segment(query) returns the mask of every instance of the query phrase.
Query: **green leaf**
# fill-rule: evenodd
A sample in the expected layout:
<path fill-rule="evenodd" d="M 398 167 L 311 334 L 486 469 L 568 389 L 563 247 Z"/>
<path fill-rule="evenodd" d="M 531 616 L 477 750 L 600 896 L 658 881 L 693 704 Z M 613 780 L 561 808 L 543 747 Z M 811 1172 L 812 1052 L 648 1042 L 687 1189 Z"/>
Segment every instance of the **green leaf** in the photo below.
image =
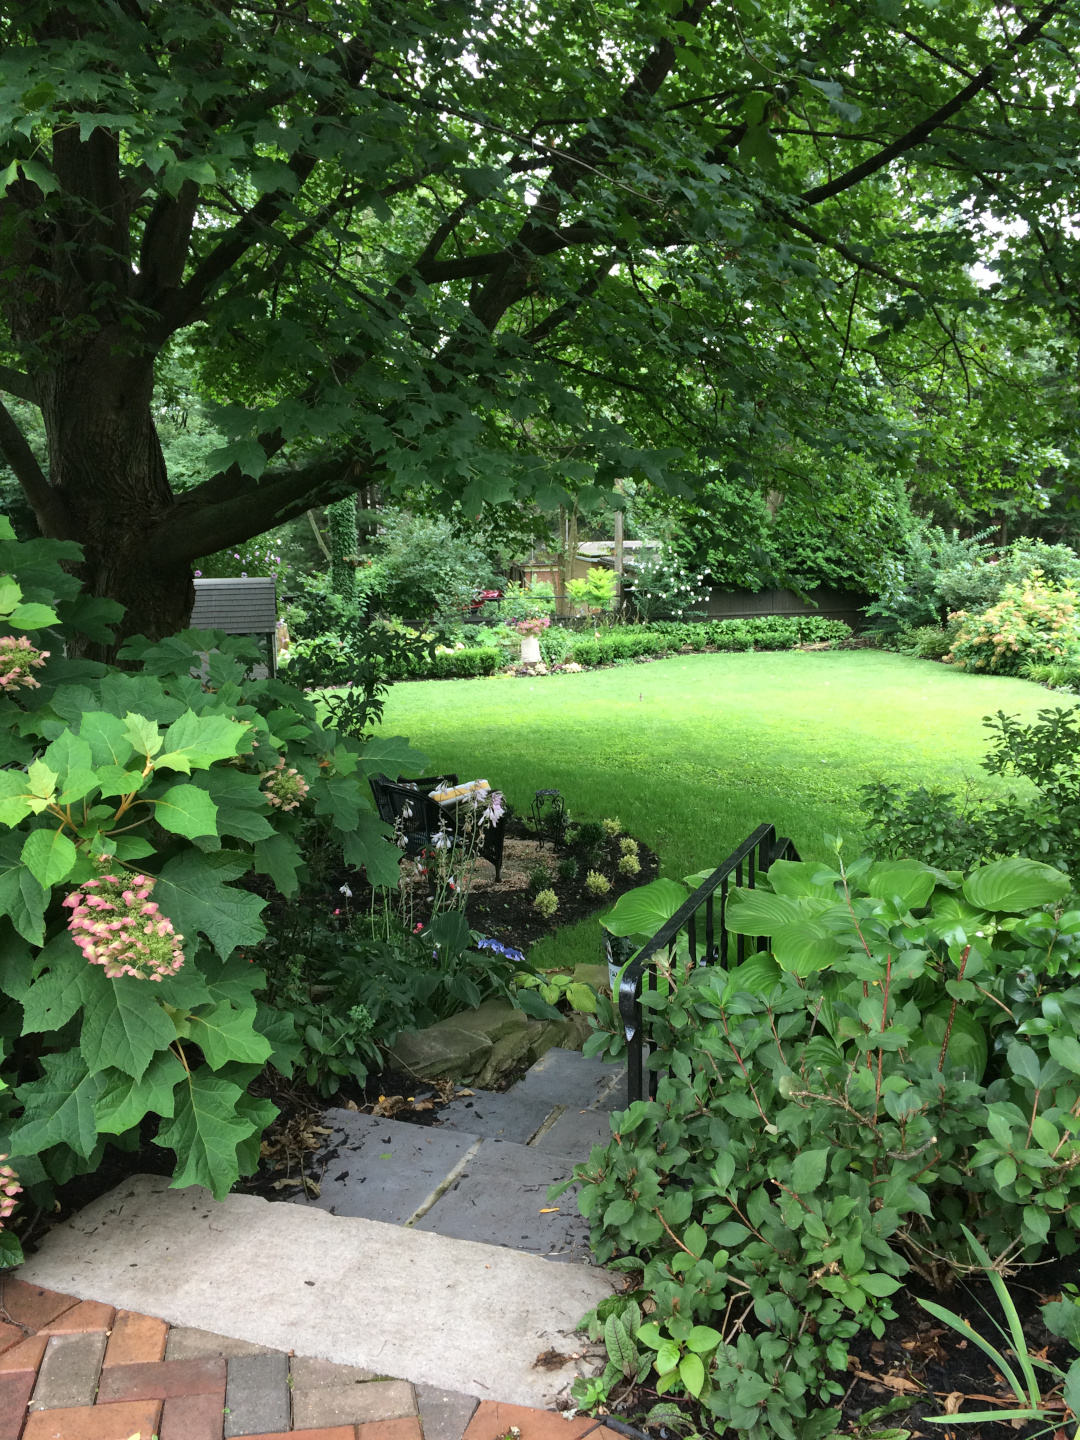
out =
<path fill-rule="evenodd" d="M 1052 1302 L 1042 1307 L 1041 1314 L 1046 1328 L 1054 1335 L 1067 1340 L 1074 1349 L 1080 1351 L 1080 1305 L 1073 1299 Z"/>
<path fill-rule="evenodd" d="M 44 969 L 23 996 L 23 1035 L 59 1030 L 76 1014 L 83 1002 L 82 978 L 89 964 L 65 929 L 42 950 L 38 959 L 39 969 Z"/>
<path fill-rule="evenodd" d="M 694 1397 L 700 1396 L 705 1380 L 704 1364 L 698 1355 L 691 1353 L 683 1356 L 679 1364 L 679 1376 L 687 1392 Z"/>
<path fill-rule="evenodd" d="M 696 1258 L 700 1258 L 704 1253 L 708 1243 L 708 1238 L 704 1229 L 697 1223 L 693 1223 L 686 1228 L 683 1237 L 683 1241 L 686 1246 Z"/>
<path fill-rule="evenodd" d="M 118 716 L 102 711 L 93 711 L 83 715 L 77 733 L 90 746 L 94 767 L 114 766 L 125 768 L 135 749 L 127 735 L 127 726 Z"/>
<path fill-rule="evenodd" d="M 170 1051 L 162 1051 L 155 1056 L 141 1078 L 137 1080 L 117 1068 L 102 1072 L 103 1088 L 95 1105 L 95 1117 L 98 1130 L 104 1133 L 121 1134 L 138 1124 L 148 1112 L 167 1118 L 174 1116 L 174 1091 L 177 1084 L 185 1078 L 185 1070 L 178 1058 Z"/>
<path fill-rule="evenodd" d="M 692 892 L 699 887 L 715 873 L 715 867 L 702 870 L 692 875 L 682 877 L 682 883 Z"/>
<path fill-rule="evenodd" d="M 371 812 L 358 812 L 355 828 L 342 834 L 343 852 L 346 863 L 357 869 L 364 868 L 371 885 L 395 887 L 398 883 L 401 852 L 390 840 L 392 828 Z"/>
<path fill-rule="evenodd" d="M 252 843 L 263 841 L 271 842 L 277 835 L 268 817 L 269 809 L 258 775 L 246 773 L 229 766 L 218 767 L 195 775 L 192 784 L 205 791 L 217 807 L 217 834 L 236 837 Z"/>
<path fill-rule="evenodd" d="M 215 1071 L 231 1061 L 262 1064 L 270 1057 L 272 1047 L 269 1040 L 254 1029 L 255 1010 L 236 1010 L 229 1001 L 224 1001 L 192 1015 L 190 1021 L 190 1035 L 202 1050 L 210 1067 Z"/>
<path fill-rule="evenodd" d="M 749 959 L 729 972 L 723 992 L 725 1001 L 730 997 L 741 992 L 759 996 L 769 994 L 780 981 L 782 973 L 772 954 L 766 951 L 753 954 Z"/>
<path fill-rule="evenodd" d="M 265 973 L 249 961 L 235 955 L 222 962 L 205 951 L 201 951 L 198 957 L 199 968 L 205 978 L 208 997 L 214 1001 L 228 1001 L 240 1010 L 254 1012 L 257 1004 L 253 991 L 264 989 L 266 981 Z"/>
<path fill-rule="evenodd" d="M 41 945 L 44 941 L 44 912 L 48 897 L 44 889 L 23 863 L 21 855 L 21 834 L 15 833 L 4 837 L 0 845 L 0 915 L 7 915 L 18 932 L 34 944 Z"/>
<path fill-rule="evenodd" d="M 986 1067 L 988 1056 L 988 1046 L 986 1036 L 980 1023 L 964 1006 L 958 1004 L 955 1010 L 945 1065 L 946 1072 L 951 1075 L 976 1080 L 981 1079 Z M 911 1058 L 935 1071 L 952 1008 L 952 1000 L 944 999 L 923 1015 L 923 1026 L 912 1034 L 910 1049 Z"/>
<path fill-rule="evenodd" d="M 34 1154 L 58 1144 L 66 1144 L 84 1159 L 89 1158 L 98 1141 L 94 1106 L 106 1083 L 100 1074 L 90 1074 L 79 1053 L 73 1049 L 44 1055 L 41 1062 L 46 1072 L 45 1078 L 15 1088 L 15 1096 L 25 1108 L 23 1117 L 11 1135 L 10 1143 L 13 1154 Z"/>
<path fill-rule="evenodd" d="M 291 1078 L 294 1067 L 300 1063 L 303 1055 L 303 1047 L 297 1031 L 295 1019 L 290 1012 L 276 1010 L 261 1001 L 258 1005 L 254 1025 L 256 1030 L 266 1038 L 271 1047 L 270 1062 L 286 1079 Z"/>
<path fill-rule="evenodd" d="M 888 901 L 898 899 L 902 907 L 911 910 L 925 906 L 937 885 L 939 877 L 935 871 L 927 867 L 884 862 L 872 868 L 867 888 L 870 895 Z"/>
<path fill-rule="evenodd" d="M 1051 1057 L 1061 1065 L 1075 1074 L 1080 1075 L 1080 1042 L 1071 1036 L 1051 1035 L 1048 1039 L 1048 1047 Z"/>
<path fill-rule="evenodd" d="M 62 792 L 70 787 L 70 776 L 92 771 L 95 765 L 89 744 L 70 730 L 66 730 L 46 748 L 43 758 L 45 762 L 57 775 L 58 787 Z"/>
<path fill-rule="evenodd" d="M 425 754 L 413 748 L 407 737 L 378 735 L 366 740 L 357 758 L 360 771 L 364 776 L 379 773 L 390 775 L 422 775 L 429 766 L 429 759 Z"/>
<path fill-rule="evenodd" d="M 51 606 L 31 603 L 17 605 L 10 614 L 10 622 L 11 626 L 26 630 L 42 629 L 58 623 L 58 616 Z"/>
<path fill-rule="evenodd" d="M 611 911 L 601 919 L 601 924 L 612 934 L 618 936 L 642 935 L 651 937 L 673 916 L 689 896 L 684 887 L 669 879 L 660 879 L 633 889 L 622 895 Z"/>
<path fill-rule="evenodd" d="M 216 762 L 236 755 L 249 730 L 249 726 L 229 719 L 223 715 L 199 715 L 189 710 L 168 728 L 163 740 L 164 752 L 155 759 L 155 769 L 168 768 L 189 773 L 193 769 L 207 769 Z"/>
<path fill-rule="evenodd" d="M 776 860 L 766 874 L 774 893 L 790 898 L 810 897 L 826 899 L 835 902 L 837 898 L 836 884 L 831 880 L 815 884 L 815 877 L 827 870 L 820 862 Z"/>
<path fill-rule="evenodd" d="M 805 922 L 808 916 L 793 899 L 762 890 L 738 888 L 729 895 L 725 915 L 728 930 L 735 934 L 758 936 L 771 936 L 783 927 Z"/>
<path fill-rule="evenodd" d="M 903 1286 L 901 1281 L 893 1277 L 880 1272 L 873 1272 L 860 1275 L 854 1282 L 867 1293 L 879 1298 L 883 1298 L 893 1294 Z"/>
<path fill-rule="evenodd" d="M 16 934 L 10 925 L 0 925 L 0 992 L 22 1003 L 33 981 L 36 956 L 25 938 Z"/>
<path fill-rule="evenodd" d="M 705 1353 L 719 1345 L 723 1338 L 721 1334 L 713 1328 L 702 1325 L 694 1325 L 685 1341 L 689 1350 L 695 1353 Z"/>
<path fill-rule="evenodd" d="M 1071 888 L 1069 877 L 1053 867 L 1023 857 L 1012 857 L 991 863 L 975 871 L 964 884 L 963 893 L 972 904 L 988 910 L 1018 913 L 1039 906 L 1058 902 Z"/>
<path fill-rule="evenodd" d="M 64 880 L 73 870 L 77 857 L 76 845 L 59 829 L 37 829 L 28 835 L 22 847 L 21 856 L 23 863 L 42 887 L 47 890 Z"/>
<path fill-rule="evenodd" d="M 155 1054 L 166 1049 L 176 1038 L 173 1022 L 160 1004 L 155 982 L 126 976 L 115 979 L 108 978 L 101 967 L 84 964 L 80 988 L 83 998 L 84 1015 L 79 1047 L 90 1072 L 114 1067 L 138 1080 L 142 1078 Z"/>
<path fill-rule="evenodd" d="M 0 575 L 0 616 L 8 616 L 22 597 L 22 589 L 11 575 Z"/>
<path fill-rule="evenodd" d="M 217 835 L 217 808 L 214 802 L 204 790 L 192 784 L 182 784 L 173 786 L 160 796 L 153 798 L 154 818 L 164 829 L 191 839 L 204 836 Z"/>
<path fill-rule="evenodd" d="M 255 1120 L 239 1116 L 238 1108 L 243 1092 L 239 1086 L 212 1074 L 208 1068 L 200 1067 L 175 1091 L 176 1107 L 174 1118 L 161 1126 L 154 1144 L 173 1149 L 177 1156 L 177 1169 L 172 1184 L 175 1189 L 198 1184 L 210 1190 L 215 1199 L 223 1200 L 239 1176 L 238 1148 L 256 1129 Z"/>
<path fill-rule="evenodd" d="M 148 759 L 156 755 L 161 748 L 163 742 L 159 732 L 157 721 L 133 712 L 128 712 L 124 718 L 124 733 L 135 753 Z"/>
<path fill-rule="evenodd" d="M 821 1185 L 826 1173 L 830 1151 L 827 1148 L 808 1151 L 801 1151 L 793 1161 L 791 1177 L 791 1187 L 796 1193 L 801 1194 L 813 1192 Z"/>
<path fill-rule="evenodd" d="M 236 1156 L 239 1173 L 244 1176 L 251 1175 L 257 1170 L 261 1155 L 262 1134 L 281 1111 L 268 1099 L 254 1097 L 244 1091 L 237 1105 L 238 1118 L 250 1121 L 254 1127 L 252 1134 L 238 1142 Z"/>
<path fill-rule="evenodd" d="M 254 848 L 254 868 L 256 873 L 268 875 L 274 883 L 276 888 L 287 898 L 293 895 L 299 888 L 298 870 L 304 861 L 298 846 L 291 837 L 281 833 L 277 833 L 264 840 L 256 841 Z"/>
<path fill-rule="evenodd" d="M 204 933 L 221 956 L 226 958 L 237 946 L 255 944 L 265 936 L 265 928 L 258 917 L 267 902 L 247 892 L 228 888 L 227 882 L 236 879 L 249 868 L 250 859 L 231 851 L 220 851 L 207 854 L 191 849 L 171 859 L 161 871 L 154 897 L 179 932 L 193 942 L 198 931 Z"/>
<path fill-rule="evenodd" d="M 316 814 L 331 817 L 333 824 L 342 831 L 349 832 L 356 830 L 361 815 L 369 810 L 368 799 L 356 775 L 332 775 L 318 778 L 310 787 Z"/>
<path fill-rule="evenodd" d="M 776 929 L 772 936 L 772 951 L 779 968 L 802 977 L 806 977 L 839 962 L 847 953 L 845 947 L 836 940 L 820 922 L 807 919 L 797 924 L 786 925 Z"/>
<path fill-rule="evenodd" d="M 39 812 L 44 806 L 37 803 L 36 798 L 30 795 L 28 780 L 23 772 L 16 770 L 0 770 L 0 823 L 10 827 L 16 826 L 30 814 Z"/>

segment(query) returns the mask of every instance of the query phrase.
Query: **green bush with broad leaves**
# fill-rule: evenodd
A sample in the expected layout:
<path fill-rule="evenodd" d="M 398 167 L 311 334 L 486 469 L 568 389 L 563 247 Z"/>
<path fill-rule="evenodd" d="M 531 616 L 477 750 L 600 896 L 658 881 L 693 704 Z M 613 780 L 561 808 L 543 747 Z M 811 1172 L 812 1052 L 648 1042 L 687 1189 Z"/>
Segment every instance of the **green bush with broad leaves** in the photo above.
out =
<path fill-rule="evenodd" d="M 642 995 L 648 1064 L 658 1072 L 657 1095 L 611 1117 L 612 1140 L 574 1170 L 597 1258 L 643 1277 L 638 1291 L 606 1301 L 586 1320 L 596 1336 L 618 1317 L 639 1356 L 651 1351 L 656 1392 L 698 1400 L 717 1431 L 726 1426 L 752 1439 L 811 1440 L 830 1431 L 840 1412 L 815 1410 L 843 1392 L 848 1342 L 864 1326 L 880 1337 L 894 1312 L 891 1299 L 912 1269 L 944 1288 L 968 1254 L 965 1224 L 997 1260 L 1036 1260 L 1049 1245 L 1068 1255 L 1080 1246 L 1080 913 L 1070 905 L 1068 876 L 1030 858 L 1005 858 L 963 875 L 912 861 L 843 861 L 838 840 L 835 863 L 777 861 L 760 889 L 731 891 L 725 904 L 728 929 L 747 938 L 748 959 L 732 970 L 691 964 L 683 941 L 657 959 L 656 986 Z M 603 923 L 616 938 L 652 936 L 688 897 L 686 887 L 665 878 L 623 895 Z M 586 1054 L 621 1057 L 627 1044 L 614 1003 L 601 996 Z M 605 1382 L 579 1381 L 581 1403 L 610 1401 L 622 1373 L 613 1365 Z M 626 1316 L 639 1304 L 651 1311 L 647 1323 L 628 1327 Z"/>
<path fill-rule="evenodd" d="M 261 1133 L 277 1111 L 247 1089 L 269 1060 L 288 1075 L 297 1044 L 293 1018 L 259 1001 L 265 977 L 249 958 L 265 934 L 261 889 L 296 894 L 304 865 L 299 841 L 304 827 L 323 829 L 351 866 L 364 866 L 375 883 L 396 882 L 398 854 L 372 807 L 366 776 L 373 771 L 421 768 L 424 761 L 401 740 L 358 742 L 321 727 L 314 707 L 299 691 L 274 679 L 252 679 L 255 646 L 220 633 L 187 631 L 155 645 L 137 636 L 119 652 L 127 670 L 63 655 L 76 632 L 107 644 L 121 607 L 85 597 L 61 563 L 80 559 L 78 546 L 64 542 L 15 543 L 9 523 L 0 517 L 0 1058 L 0 1147 L 31 1197 L 46 1199 L 52 1186 L 97 1167 L 106 1143 L 138 1149 L 142 1120 L 157 1116 L 156 1143 L 176 1153 L 175 1185 L 203 1184 L 219 1197 L 257 1164 Z M 17 1259 L 17 1243 L 8 1235 L 7 1260 Z"/>
<path fill-rule="evenodd" d="M 980 763 L 988 773 L 1028 782 L 1029 792 L 988 795 L 970 785 L 961 793 L 922 786 L 906 790 L 894 783 L 876 782 L 861 789 L 861 806 L 867 820 L 866 833 L 869 846 L 883 857 L 915 859 L 944 868 L 969 868 L 988 859 L 1019 855 L 1046 862 L 1072 874 L 1080 864 L 1080 707 L 1042 709 L 1034 722 L 1024 722 L 1001 711 L 982 720 L 991 735 L 991 748 Z"/>

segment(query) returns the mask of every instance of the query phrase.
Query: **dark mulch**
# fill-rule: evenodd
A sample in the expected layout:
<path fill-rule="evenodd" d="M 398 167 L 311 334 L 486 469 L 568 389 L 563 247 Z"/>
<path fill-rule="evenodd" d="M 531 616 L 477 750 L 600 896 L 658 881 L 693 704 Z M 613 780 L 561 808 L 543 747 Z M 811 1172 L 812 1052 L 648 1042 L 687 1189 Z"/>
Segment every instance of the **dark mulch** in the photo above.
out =
<path fill-rule="evenodd" d="M 1007 1321 L 987 1280 L 964 1278 L 942 1293 L 913 1272 L 892 1300 L 898 1313 L 879 1341 L 868 1330 L 850 1341 L 848 1370 L 829 1377 L 845 1388 L 830 1404 L 843 1412 L 836 1430 L 862 1440 L 882 1440 L 891 1432 L 903 1431 L 926 1440 L 1033 1440 L 1038 1434 L 1053 1440 L 1072 1440 L 1076 1419 L 1061 1429 L 1061 1394 L 1047 1373 L 1036 1368 L 1045 1398 L 1052 1403 L 1053 1422 L 983 1421 L 973 1424 L 932 1423 L 932 1417 L 1020 1409 L 1001 1372 L 973 1340 L 946 1326 L 921 1307 L 919 1297 L 949 1308 L 1000 1352 L 1023 1385 L 1010 1340 L 995 1327 L 995 1321 L 1007 1332 Z M 1042 1323 L 1039 1307 L 1061 1296 L 1061 1287 L 1080 1277 L 1078 1257 L 1021 1268 L 1007 1280 L 1032 1358 L 1047 1360 L 1066 1372 L 1075 1355 L 1067 1343 L 1049 1334 Z M 615 1410 L 640 1426 L 643 1418 L 660 1398 L 645 1385 L 618 1400 Z M 677 1403 L 694 1426 L 710 1434 L 709 1416 L 696 1413 L 692 1402 L 663 1397 L 665 1403 Z M 641 1275 L 628 1277 L 628 1289 L 640 1283 Z"/>

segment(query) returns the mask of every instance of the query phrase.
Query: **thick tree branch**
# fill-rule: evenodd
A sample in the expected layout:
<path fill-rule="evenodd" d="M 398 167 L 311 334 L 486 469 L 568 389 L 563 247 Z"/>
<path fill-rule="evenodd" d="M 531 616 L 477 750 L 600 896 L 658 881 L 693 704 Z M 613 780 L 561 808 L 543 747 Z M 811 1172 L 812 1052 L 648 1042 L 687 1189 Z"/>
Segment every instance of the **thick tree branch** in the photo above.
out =
<path fill-rule="evenodd" d="M 30 403 L 37 404 L 37 393 L 35 384 L 32 378 L 28 375 L 11 367 L 0 365 L 0 390 Z"/>
<path fill-rule="evenodd" d="M 815 205 L 860 183 L 904 154 L 925 142 L 934 132 L 978 94 L 990 86 L 998 72 L 998 64 L 990 63 L 983 67 L 972 80 L 947 102 L 917 124 L 890 145 L 833 180 L 804 192 L 801 198 L 805 205 Z M 1064 7 L 1068 0 L 1051 0 L 1005 47 L 1010 54 L 1029 45 Z"/>
<path fill-rule="evenodd" d="M 583 301 L 595 293 L 602 281 L 610 272 L 618 257 L 618 252 L 614 252 L 602 261 L 596 273 L 569 299 L 555 309 L 542 321 L 525 333 L 522 338 L 528 343 L 535 344 L 544 339 L 558 327 L 575 314 Z"/>
<path fill-rule="evenodd" d="M 247 540 L 298 517 L 313 506 L 331 503 L 355 492 L 371 480 L 372 466 L 347 454 L 302 466 L 265 472 L 258 480 L 241 474 L 236 465 L 179 496 L 175 507 L 163 519 L 152 542 L 153 553 L 165 564 L 189 563 L 199 556 Z"/>
<path fill-rule="evenodd" d="M 42 534 L 53 539 L 76 539 L 71 518 L 65 505 L 50 485 L 19 427 L 7 408 L 0 402 L 0 452 L 16 476 L 25 497 L 34 510 Z"/>
<path fill-rule="evenodd" d="M 196 267 L 187 282 L 160 306 L 164 324 L 159 339 L 164 340 L 191 321 L 219 282 L 239 261 L 266 227 L 272 226 L 293 198 L 282 189 L 264 195 L 218 242 Z M 342 47 L 346 82 L 355 86 L 362 80 L 373 59 L 372 53 L 359 37 L 355 37 Z M 317 155 L 298 151 L 288 159 L 287 166 L 295 178 L 297 191 L 301 188 L 319 163 Z M 324 105 L 317 108 L 314 119 L 329 121 L 340 112 L 340 105 Z"/>

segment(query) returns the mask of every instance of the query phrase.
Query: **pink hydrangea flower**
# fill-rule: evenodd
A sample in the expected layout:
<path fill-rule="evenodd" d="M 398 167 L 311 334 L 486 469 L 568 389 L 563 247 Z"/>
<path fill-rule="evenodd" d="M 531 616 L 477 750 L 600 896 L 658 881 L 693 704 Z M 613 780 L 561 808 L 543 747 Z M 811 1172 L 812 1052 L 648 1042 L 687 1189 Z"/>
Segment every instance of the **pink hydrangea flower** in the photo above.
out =
<path fill-rule="evenodd" d="M 17 1203 L 16 1196 L 22 1192 L 22 1188 L 19 1184 L 16 1172 L 8 1165 L 0 1163 L 0 1224 L 12 1215 Z M 0 1162 L 6 1161 L 9 1157 L 7 1153 L 2 1153 L 0 1157 Z"/>
<path fill-rule="evenodd" d="M 108 978 L 132 977 L 157 981 L 176 973 L 184 963 L 183 936 L 175 932 L 172 922 L 160 912 L 160 906 L 150 898 L 156 881 L 152 876 L 140 875 L 122 879 L 113 874 L 84 882 L 82 889 L 69 894 L 62 903 L 73 911 L 68 928 L 88 963 L 102 965 Z"/>
<path fill-rule="evenodd" d="M 266 799 L 270 805 L 280 809 L 283 813 L 296 809 L 309 792 L 309 786 L 298 770 L 293 767 L 286 769 L 284 757 L 279 757 L 277 764 L 265 773 L 261 782 L 264 789 Z"/>
<path fill-rule="evenodd" d="M 31 673 L 32 668 L 41 668 L 51 652 L 37 649 L 25 635 L 0 637 L 0 689 L 10 691 L 20 687 L 31 688 L 40 688 L 40 684 Z"/>

